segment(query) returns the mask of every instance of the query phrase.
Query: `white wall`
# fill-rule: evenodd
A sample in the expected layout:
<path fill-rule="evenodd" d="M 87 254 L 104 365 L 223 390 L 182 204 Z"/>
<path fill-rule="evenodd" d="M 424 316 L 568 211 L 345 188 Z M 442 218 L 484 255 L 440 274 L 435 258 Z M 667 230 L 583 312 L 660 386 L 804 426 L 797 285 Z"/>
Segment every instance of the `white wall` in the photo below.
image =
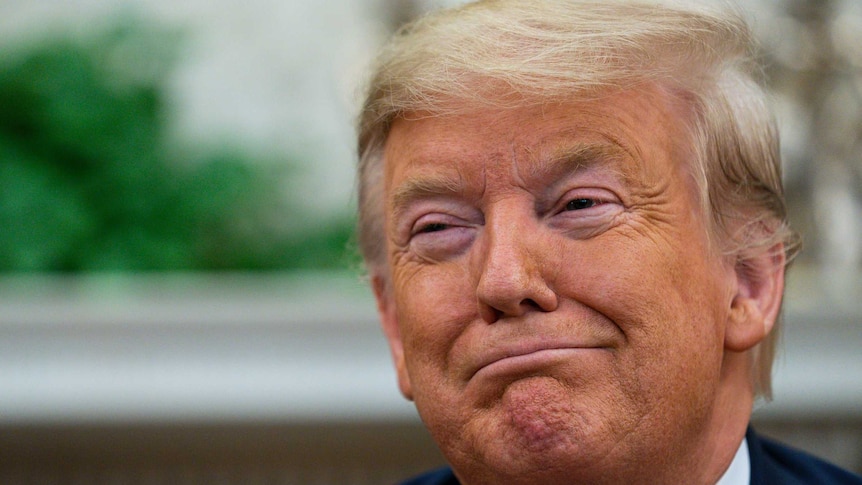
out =
<path fill-rule="evenodd" d="M 358 84 L 369 61 L 386 32 L 379 0 L 217 0 L 4 0 L 0 2 L 0 42 L 40 36 L 53 30 L 80 32 L 96 31 L 123 14 L 135 13 L 188 33 L 182 52 L 186 54 L 170 82 L 172 89 L 171 118 L 182 136 L 205 142 L 235 141 L 257 149 L 272 149 L 278 153 L 299 155 L 312 174 L 304 185 L 307 189 L 310 208 L 346 210 L 353 195 L 354 133 L 352 124 L 359 101 Z"/>

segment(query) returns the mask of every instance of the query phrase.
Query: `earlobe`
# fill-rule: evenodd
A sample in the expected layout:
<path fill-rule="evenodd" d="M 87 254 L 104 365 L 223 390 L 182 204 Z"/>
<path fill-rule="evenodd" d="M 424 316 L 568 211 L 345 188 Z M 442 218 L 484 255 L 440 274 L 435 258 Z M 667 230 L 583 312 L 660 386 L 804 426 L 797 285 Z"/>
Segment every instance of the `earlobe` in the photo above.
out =
<path fill-rule="evenodd" d="M 784 285 L 784 276 L 785 256 L 783 244 L 778 243 L 764 253 L 737 263 L 735 270 L 737 292 L 732 299 L 725 336 L 725 346 L 728 350 L 740 352 L 746 351 L 762 341 L 772 330 L 780 311 Z"/>
<path fill-rule="evenodd" d="M 396 309 L 386 278 L 378 274 L 371 277 L 372 286 L 383 331 L 388 343 L 398 379 L 399 389 L 406 399 L 413 400 L 412 388 L 406 366 L 403 347 Z"/>

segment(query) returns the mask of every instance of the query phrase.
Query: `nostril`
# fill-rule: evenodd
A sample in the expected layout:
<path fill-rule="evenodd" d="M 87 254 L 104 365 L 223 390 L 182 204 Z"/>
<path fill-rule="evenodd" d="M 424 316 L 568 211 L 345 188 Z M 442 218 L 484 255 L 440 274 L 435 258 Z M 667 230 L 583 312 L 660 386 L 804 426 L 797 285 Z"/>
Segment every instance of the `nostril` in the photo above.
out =
<path fill-rule="evenodd" d="M 508 316 L 518 317 L 532 311 L 544 312 L 549 311 L 533 299 L 528 298 L 521 301 L 516 307 L 508 308 L 500 308 L 490 305 L 484 305 L 480 303 L 480 316 L 487 324 L 492 324 Z"/>
<path fill-rule="evenodd" d="M 480 302 L 480 315 L 483 320 L 487 323 L 492 324 L 498 321 L 503 316 L 503 312 L 489 305 L 482 305 Z"/>
<path fill-rule="evenodd" d="M 521 302 L 521 306 L 523 307 L 525 306 L 535 310 L 544 311 L 544 310 L 535 300 L 531 299 L 526 299 Z"/>

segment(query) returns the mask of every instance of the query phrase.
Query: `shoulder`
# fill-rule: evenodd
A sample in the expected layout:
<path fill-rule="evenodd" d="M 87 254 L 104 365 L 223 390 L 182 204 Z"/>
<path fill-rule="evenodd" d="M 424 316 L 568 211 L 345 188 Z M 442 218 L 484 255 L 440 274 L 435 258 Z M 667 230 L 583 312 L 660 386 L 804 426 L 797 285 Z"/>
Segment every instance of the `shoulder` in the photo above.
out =
<path fill-rule="evenodd" d="M 804 452 L 757 435 L 753 430 L 749 429 L 746 438 L 748 443 L 751 466 L 751 485 L 770 485 L 774 484 L 789 485 L 806 485 L 810 484 L 837 485 L 862 485 L 862 477 L 840 468 Z"/>
<path fill-rule="evenodd" d="M 746 436 L 749 451 L 751 470 L 751 485 L 862 485 L 862 476 L 854 474 L 804 452 L 757 435 L 753 430 L 750 428 Z M 460 485 L 450 468 L 442 468 L 416 476 L 401 483 L 401 485 Z"/>
<path fill-rule="evenodd" d="M 450 468 L 447 467 L 434 470 L 412 478 L 401 483 L 401 485 L 459 485 L 459 482 Z"/>

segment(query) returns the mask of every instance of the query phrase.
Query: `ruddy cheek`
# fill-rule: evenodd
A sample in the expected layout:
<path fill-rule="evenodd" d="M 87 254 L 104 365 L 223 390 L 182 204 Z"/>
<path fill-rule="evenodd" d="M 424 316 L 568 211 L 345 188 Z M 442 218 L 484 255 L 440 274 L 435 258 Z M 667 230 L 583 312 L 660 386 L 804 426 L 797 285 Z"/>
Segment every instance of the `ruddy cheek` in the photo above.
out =
<path fill-rule="evenodd" d="M 452 277 L 449 271 L 444 271 L 438 266 L 424 267 L 421 275 L 416 277 L 414 281 L 417 284 L 406 286 L 401 303 L 402 311 L 400 316 L 402 324 L 409 333 L 412 347 L 421 353 L 435 352 L 439 354 L 452 343 L 470 322 L 475 312 L 475 304 L 463 282 Z M 444 359 L 445 355 L 437 355 L 437 358 Z"/>

